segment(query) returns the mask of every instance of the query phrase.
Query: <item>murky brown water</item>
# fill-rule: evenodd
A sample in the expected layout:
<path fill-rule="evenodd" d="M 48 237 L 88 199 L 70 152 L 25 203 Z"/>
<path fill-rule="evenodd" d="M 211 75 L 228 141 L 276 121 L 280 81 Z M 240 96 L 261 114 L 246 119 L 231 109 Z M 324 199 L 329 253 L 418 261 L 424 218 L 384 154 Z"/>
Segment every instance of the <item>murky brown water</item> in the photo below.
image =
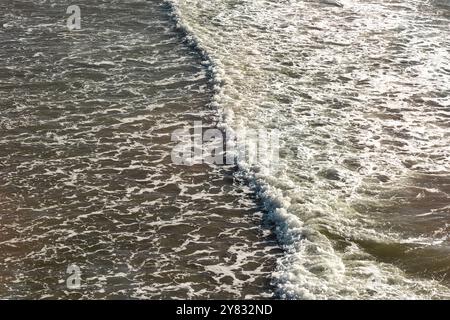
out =
<path fill-rule="evenodd" d="M 208 126 L 214 123 L 215 111 L 207 107 L 212 95 L 210 82 L 201 56 L 184 42 L 168 15 L 169 8 L 160 1 L 76 1 L 81 10 L 82 30 L 69 32 L 65 26 L 66 1 L 33 1 L 3 0 L 0 37 L 0 298 L 220 298 L 271 297 L 270 276 L 279 250 L 262 224 L 262 213 L 248 187 L 233 175 L 234 167 L 176 166 L 171 161 L 171 132 L 200 120 Z M 67 269 L 73 263 L 81 269 L 81 289 L 71 290 L 66 287 Z"/>
<path fill-rule="evenodd" d="M 97 1 L 78 1 L 82 16 L 82 30 L 70 33 L 65 26 L 67 4 L 62 1 L 35 1 L 5 0 L 0 35 L 0 298 L 251 298 L 272 297 L 316 299 L 353 299 L 450 298 L 450 237 L 450 121 L 450 6 L 447 0 L 285 0 L 235 0 Z M 192 127 L 195 120 L 236 130 L 248 128 L 278 129 L 281 133 L 279 171 L 266 173 L 263 162 L 248 167 L 242 160 L 239 167 L 175 166 L 171 160 L 171 133 L 185 126 Z M 82 269 L 81 289 L 72 290 L 66 286 L 67 266 L 74 264 Z M 269 217 L 282 252 L 264 223 Z"/>

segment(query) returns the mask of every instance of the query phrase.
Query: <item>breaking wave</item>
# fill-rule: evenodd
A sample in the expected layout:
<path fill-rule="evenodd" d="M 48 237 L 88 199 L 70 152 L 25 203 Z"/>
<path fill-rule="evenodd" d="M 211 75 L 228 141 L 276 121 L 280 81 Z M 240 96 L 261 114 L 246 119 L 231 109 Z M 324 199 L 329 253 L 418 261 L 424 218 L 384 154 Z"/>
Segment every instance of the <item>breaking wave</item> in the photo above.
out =
<path fill-rule="evenodd" d="M 450 263 L 449 218 L 450 182 L 450 143 L 449 56 L 448 17 L 429 1 L 382 1 L 378 3 L 361 0 L 326 1 L 212 0 L 166 0 L 179 29 L 183 32 L 188 42 L 201 52 L 214 82 L 214 96 L 210 104 L 217 111 L 220 128 L 235 133 L 244 128 L 276 128 L 282 132 L 279 170 L 275 175 L 262 166 L 249 166 L 242 158 L 239 162 L 240 173 L 246 177 L 264 205 L 285 253 L 278 261 L 273 280 L 278 297 L 298 299 L 413 299 L 450 297 L 448 272 Z"/>

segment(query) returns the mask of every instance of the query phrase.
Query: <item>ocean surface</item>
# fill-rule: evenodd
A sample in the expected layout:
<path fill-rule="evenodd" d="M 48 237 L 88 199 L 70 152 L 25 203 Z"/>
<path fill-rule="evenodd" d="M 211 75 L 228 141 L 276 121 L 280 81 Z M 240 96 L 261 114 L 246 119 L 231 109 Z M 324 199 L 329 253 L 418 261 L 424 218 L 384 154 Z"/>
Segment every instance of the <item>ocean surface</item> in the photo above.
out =
<path fill-rule="evenodd" d="M 0 298 L 69 299 L 254 298 L 272 297 L 272 288 L 270 275 L 281 252 L 269 228 L 262 226 L 263 213 L 250 188 L 234 174 L 234 167 L 197 165 L 190 167 L 173 165 L 171 151 L 176 143 L 170 140 L 173 131 L 200 121 L 206 126 L 215 124 L 215 111 L 207 106 L 212 97 L 212 83 L 199 53 L 186 43 L 170 17 L 170 7 L 160 1 L 77 1 L 81 12 L 81 30 L 70 32 L 66 26 L 67 1 L 11 1 L 2 1 L 3 16 L 0 34 Z M 65 271 L 74 264 L 81 272 L 81 288 L 68 290 L 67 281 L 72 274 Z"/>
<path fill-rule="evenodd" d="M 231 0 L 77 1 L 81 9 L 81 30 L 69 31 L 66 26 L 66 1 L 5 1 L 0 28 L 0 298 L 241 298 L 334 299 L 450 299 L 450 3 L 445 0 Z M 279 130 L 280 152 L 276 171 L 266 169 L 267 163 L 251 163 L 238 158 L 236 166 L 203 165 L 179 166 L 171 161 L 172 132 L 201 120 L 205 126 L 239 134 L 244 129 Z M 75 290 L 66 287 L 67 267 L 72 264 L 81 268 L 81 287 Z"/>

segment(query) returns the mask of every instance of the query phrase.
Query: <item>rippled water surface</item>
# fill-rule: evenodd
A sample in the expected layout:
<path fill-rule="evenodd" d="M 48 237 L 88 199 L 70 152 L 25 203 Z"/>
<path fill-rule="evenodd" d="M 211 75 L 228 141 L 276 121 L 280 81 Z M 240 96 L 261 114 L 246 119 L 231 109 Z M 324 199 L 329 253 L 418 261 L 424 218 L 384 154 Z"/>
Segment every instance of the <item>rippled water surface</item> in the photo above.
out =
<path fill-rule="evenodd" d="M 281 132 L 281 171 L 274 175 L 241 165 L 254 184 L 277 227 L 278 240 L 285 250 L 273 278 L 279 297 L 295 298 L 449 298 L 450 244 L 450 46 L 449 2 L 444 1 L 394 1 L 344 0 L 340 1 L 300 0 L 273 1 L 269 0 L 228 1 L 173 0 L 180 26 L 191 33 L 193 42 L 210 54 L 214 77 L 220 88 L 213 99 L 222 111 L 222 124 L 235 130 L 245 127 L 278 128 Z"/>
<path fill-rule="evenodd" d="M 78 1 L 82 18 L 81 31 L 69 32 L 66 27 L 66 1 L 34 1 L 4 0 L 2 6 L 0 41 L 0 298 L 242 298 L 270 296 L 270 273 L 279 250 L 261 224 L 262 213 L 248 187 L 233 178 L 233 168 L 201 166 L 183 167 L 173 165 L 170 155 L 173 145 L 170 133 L 199 119 L 208 126 L 213 124 L 215 111 L 207 107 L 212 94 L 208 73 L 198 52 L 183 40 L 170 18 L 168 6 L 159 1 Z M 66 286 L 68 264 L 75 264 L 81 268 L 82 286 L 77 290 L 68 290 Z"/>
<path fill-rule="evenodd" d="M 252 0 L 78 1 L 82 15 L 82 30 L 71 32 L 65 27 L 66 1 L 35 1 L 5 0 L 0 37 L 0 298 L 241 298 L 266 297 L 312 299 L 450 298 L 450 4 L 445 0 Z M 251 166 L 241 158 L 237 167 L 196 165 L 190 167 L 173 165 L 171 133 L 198 120 L 237 133 L 246 128 L 280 130 L 280 159 L 277 172 L 267 170 L 263 162 Z M 82 269 L 82 287 L 76 291 L 66 288 L 67 265 L 76 264 Z"/>

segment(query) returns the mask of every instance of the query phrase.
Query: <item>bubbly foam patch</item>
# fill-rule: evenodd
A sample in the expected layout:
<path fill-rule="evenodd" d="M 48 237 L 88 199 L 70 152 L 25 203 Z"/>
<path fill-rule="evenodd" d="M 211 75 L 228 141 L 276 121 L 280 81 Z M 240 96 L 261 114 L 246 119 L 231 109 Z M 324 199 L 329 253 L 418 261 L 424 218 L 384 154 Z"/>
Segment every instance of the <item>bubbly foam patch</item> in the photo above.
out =
<path fill-rule="evenodd" d="M 382 2 L 358 1 L 271 1 L 259 0 L 232 2 L 224 1 L 170 0 L 175 18 L 191 43 L 200 49 L 208 60 L 217 87 L 212 106 L 217 107 L 223 128 L 237 132 L 243 128 L 276 128 L 282 131 L 279 173 L 267 176 L 264 170 L 253 170 L 242 160 L 239 165 L 266 206 L 270 219 L 275 222 L 278 239 L 286 250 L 273 277 L 280 298 L 448 298 L 448 217 L 450 153 L 448 84 L 450 80 L 448 46 L 448 16 L 427 1 Z"/>

